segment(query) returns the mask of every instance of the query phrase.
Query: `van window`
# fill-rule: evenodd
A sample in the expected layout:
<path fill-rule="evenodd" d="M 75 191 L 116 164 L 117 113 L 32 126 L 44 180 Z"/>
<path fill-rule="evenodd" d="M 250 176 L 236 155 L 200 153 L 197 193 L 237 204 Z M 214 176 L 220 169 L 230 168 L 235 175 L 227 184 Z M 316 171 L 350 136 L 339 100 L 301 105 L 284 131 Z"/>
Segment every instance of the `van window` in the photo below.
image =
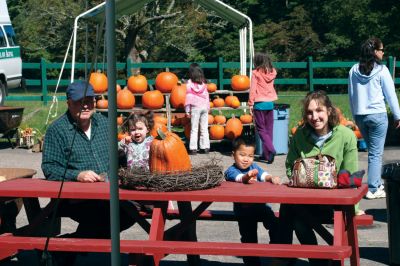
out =
<path fill-rule="evenodd" d="M 6 33 L 9 45 L 10 46 L 17 46 L 16 37 L 15 38 L 15 33 L 11 25 L 6 25 L 5 24 L 4 29 Z"/>
<path fill-rule="evenodd" d="M 7 47 L 6 39 L 3 31 L 1 27 L 0 28 L 0 47 Z"/>

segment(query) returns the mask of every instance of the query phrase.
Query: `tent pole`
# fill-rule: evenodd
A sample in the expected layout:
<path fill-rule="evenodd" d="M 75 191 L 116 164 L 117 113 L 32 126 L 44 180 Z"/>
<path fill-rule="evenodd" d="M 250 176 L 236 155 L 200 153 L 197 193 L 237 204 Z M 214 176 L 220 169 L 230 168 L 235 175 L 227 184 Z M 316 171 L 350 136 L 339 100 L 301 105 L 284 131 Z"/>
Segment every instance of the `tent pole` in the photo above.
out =
<path fill-rule="evenodd" d="M 108 113 L 110 138 L 109 143 L 109 148 L 110 168 L 109 172 L 110 190 L 110 207 L 111 229 L 111 243 L 112 247 L 111 254 L 111 266 L 120 266 L 120 224 L 119 201 L 119 192 L 117 171 L 118 167 L 117 140 L 117 125 L 116 120 L 117 116 L 116 95 L 116 69 L 115 46 L 115 0 L 106 0 L 106 32 L 107 54 L 107 66 L 108 88 L 108 98 L 109 108 Z"/>

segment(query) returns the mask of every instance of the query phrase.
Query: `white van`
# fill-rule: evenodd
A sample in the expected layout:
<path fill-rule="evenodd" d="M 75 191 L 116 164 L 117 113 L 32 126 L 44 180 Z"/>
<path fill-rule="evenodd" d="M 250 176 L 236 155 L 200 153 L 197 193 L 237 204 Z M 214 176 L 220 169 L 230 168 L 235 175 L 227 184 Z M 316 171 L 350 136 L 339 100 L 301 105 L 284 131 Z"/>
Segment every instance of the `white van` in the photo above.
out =
<path fill-rule="evenodd" d="M 0 106 L 4 105 L 4 101 L 9 89 L 20 87 L 22 78 L 22 63 L 20 49 L 16 41 L 15 34 L 11 22 L 8 11 L 6 0 L 0 0 Z"/>

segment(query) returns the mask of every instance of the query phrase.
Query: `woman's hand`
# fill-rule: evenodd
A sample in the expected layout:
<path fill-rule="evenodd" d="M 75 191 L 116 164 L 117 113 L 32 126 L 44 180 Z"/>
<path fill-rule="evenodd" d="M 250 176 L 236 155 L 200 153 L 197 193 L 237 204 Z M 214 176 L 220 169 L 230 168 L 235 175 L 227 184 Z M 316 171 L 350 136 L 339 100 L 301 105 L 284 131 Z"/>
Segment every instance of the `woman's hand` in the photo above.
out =
<path fill-rule="evenodd" d="M 257 169 L 252 169 L 254 170 L 251 170 L 245 174 L 242 178 L 242 183 L 249 184 L 247 183 L 252 183 L 256 182 L 258 171 Z"/>
<path fill-rule="evenodd" d="M 253 115 L 253 106 L 249 106 L 249 109 L 250 115 Z"/>

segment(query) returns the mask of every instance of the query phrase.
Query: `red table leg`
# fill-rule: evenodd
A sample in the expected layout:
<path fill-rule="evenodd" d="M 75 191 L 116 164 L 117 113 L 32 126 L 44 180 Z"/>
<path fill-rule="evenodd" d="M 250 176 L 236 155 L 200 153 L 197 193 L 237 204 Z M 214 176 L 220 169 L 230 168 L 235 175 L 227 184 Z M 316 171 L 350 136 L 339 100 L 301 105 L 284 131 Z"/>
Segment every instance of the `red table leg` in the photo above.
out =
<path fill-rule="evenodd" d="M 350 259 L 350 264 L 353 266 L 359 266 L 360 264 L 359 247 L 358 243 L 357 226 L 355 222 L 354 223 L 355 213 L 354 206 L 351 205 L 346 207 L 345 208 L 346 221 L 347 237 L 349 245 L 352 247 L 352 253 Z"/>

